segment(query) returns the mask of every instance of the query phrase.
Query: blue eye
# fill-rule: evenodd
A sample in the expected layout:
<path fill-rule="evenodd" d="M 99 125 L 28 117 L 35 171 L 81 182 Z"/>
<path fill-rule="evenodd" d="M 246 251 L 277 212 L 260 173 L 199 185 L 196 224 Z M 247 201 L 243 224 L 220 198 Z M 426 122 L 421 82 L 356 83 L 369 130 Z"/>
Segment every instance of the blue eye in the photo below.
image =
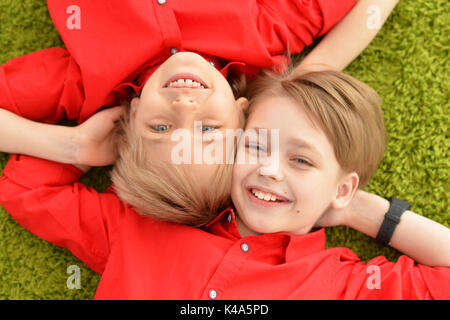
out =
<path fill-rule="evenodd" d="M 158 132 L 164 132 L 168 130 L 169 128 L 169 126 L 167 125 L 157 125 L 153 127 L 154 130 Z"/>
<path fill-rule="evenodd" d="M 257 144 L 249 144 L 246 146 L 248 149 L 252 149 L 256 151 L 265 151 L 265 150 L 261 145 Z"/>
<path fill-rule="evenodd" d="M 211 126 L 203 126 L 201 128 L 203 133 L 204 132 L 210 132 L 215 130 L 218 128 Z"/>
<path fill-rule="evenodd" d="M 307 161 L 301 158 L 294 158 L 293 160 L 298 164 L 302 165 L 306 165 L 311 166 L 311 165 L 312 164 Z"/>

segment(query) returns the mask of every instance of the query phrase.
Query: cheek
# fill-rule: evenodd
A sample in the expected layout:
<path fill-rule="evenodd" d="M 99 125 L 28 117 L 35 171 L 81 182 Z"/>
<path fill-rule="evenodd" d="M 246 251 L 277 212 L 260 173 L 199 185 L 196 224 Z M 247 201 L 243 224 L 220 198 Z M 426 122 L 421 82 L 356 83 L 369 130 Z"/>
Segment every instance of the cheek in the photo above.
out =
<path fill-rule="evenodd" d="M 202 190 L 210 190 L 215 187 L 213 184 L 218 182 L 214 180 L 219 172 L 220 165 L 212 164 L 185 164 L 185 169 L 189 170 L 192 174 L 195 180 L 195 184 L 199 186 Z M 226 177 L 224 176 L 221 182 L 222 184 L 226 184 L 230 179 L 230 176 Z"/>
<path fill-rule="evenodd" d="M 244 122 L 245 123 L 243 114 L 239 111 L 237 106 L 235 102 L 231 103 L 228 109 L 224 110 L 221 114 L 222 119 L 221 119 L 225 125 L 224 127 L 228 129 L 234 129 L 232 130 L 243 129 Z M 234 132 L 235 135 L 238 132 Z"/>
<path fill-rule="evenodd" d="M 193 164 L 191 165 L 191 169 L 194 175 L 195 176 L 199 177 L 200 182 L 201 181 L 212 181 L 214 176 L 216 173 L 218 169 L 218 165 L 208 164 Z"/>
<path fill-rule="evenodd" d="M 138 136 L 141 136 L 145 134 L 148 130 L 147 119 L 149 118 L 146 112 L 147 111 L 142 109 L 144 108 L 139 108 L 134 112 L 136 113 L 129 115 L 131 116 L 130 123 L 131 127 Z"/>
<path fill-rule="evenodd" d="M 235 163 L 233 168 L 232 177 L 232 188 L 231 192 L 234 200 L 240 199 L 245 196 L 245 191 L 246 193 L 245 186 L 246 182 L 251 175 L 255 169 L 251 166 L 247 164 L 239 164 Z"/>
<path fill-rule="evenodd" d="M 301 213 L 309 215 L 320 214 L 328 205 L 331 202 L 334 189 L 331 181 L 322 175 L 305 175 L 302 177 L 298 177 L 294 185 L 296 201 L 295 212 L 300 214 Z"/>
<path fill-rule="evenodd" d="M 232 183 L 233 187 L 236 186 L 236 187 L 242 184 L 243 179 L 244 179 L 246 174 L 245 165 L 234 164 L 232 175 Z"/>
<path fill-rule="evenodd" d="M 212 115 L 218 119 L 220 119 L 226 128 L 235 129 L 244 127 L 241 119 L 241 112 L 239 109 L 238 104 L 230 92 L 230 95 L 226 94 L 216 94 L 208 100 L 208 105 L 211 110 Z"/>

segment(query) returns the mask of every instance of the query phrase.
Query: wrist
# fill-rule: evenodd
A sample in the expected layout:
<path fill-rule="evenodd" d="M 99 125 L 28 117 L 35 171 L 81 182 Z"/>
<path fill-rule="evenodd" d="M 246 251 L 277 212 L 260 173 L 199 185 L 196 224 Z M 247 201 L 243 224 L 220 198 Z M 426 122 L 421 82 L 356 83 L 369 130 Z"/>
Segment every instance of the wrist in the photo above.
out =
<path fill-rule="evenodd" d="M 389 201 L 377 195 L 360 190 L 358 190 L 355 194 L 351 208 L 348 213 L 345 225 L 375 238 L 382 223 L 384 216 L 389 209 L 390 204 Z"/>
<path fill-rule="evenodd" d="M 71 127 L 61 125 L 41 123 L 34 121 L 27 120 L 28 135 L 23 140 L 22 149 L 22 153 L 28 155 L 53 161 L 63 163 L 73 163 L 77 152 L 78 146 L 75 135 L 75 130 Z"/>
<path fill-rule="evenodd" d="M 82 150 L 85 143 L 85 140 L 78 126 L 74 126 L 76 127 L 71 127 L 69 128 L 70 132 L 68 141 L 67 142 L 67 147 L 70 152 L 69 152 L 71 160 L 70 164 L 71 163 L 75 165 L 79 165 L 83 166 L 84 165 L 81 160 L 81 150 Z"/>
<path fill-rule="evenodd" d="M 411 204 L 403 200 L 399 199 L 395 197 L 391 197 L 390 202 L 390 206 L 388 212 L 385 214 L 384 219 L 376 237 L 376 241 L 382 246 L 385 246 L 389 244 L 391 240 L 395 230 L 397 226 L 400 222 L 401 217 L 405 211 L 411 208 Z"/>

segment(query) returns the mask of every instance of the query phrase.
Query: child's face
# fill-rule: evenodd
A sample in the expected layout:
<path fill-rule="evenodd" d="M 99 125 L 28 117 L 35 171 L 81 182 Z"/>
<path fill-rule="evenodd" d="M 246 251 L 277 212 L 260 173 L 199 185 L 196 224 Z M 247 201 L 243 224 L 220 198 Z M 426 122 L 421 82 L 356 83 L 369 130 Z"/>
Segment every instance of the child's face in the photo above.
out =
<path fill-rule="evenodd" d="M 190 137 L 191 155 L 194 155 L 194 125 L 203 132 L 221 131 L 225 135 L 225 129 L 236 129 L 242 126 L 240 119 L 243 111 L 247 105 L 246 98 L 235 99 L 231 87 L 222 74 L 200 55 L 188 52 L 180 52 L 172 56 L 167 60 L 154 72 L 145 85 L 139 98 L 133 99 L 131 105 L 131 119 L 132 125 L 138 136 L 142 137 L 152 160 L 173 161 L 172 152 L 175 146 L 180 144 L 180 140 L 172 141 L 172 133 L 177 129 L 183 129 Z M 214 164 L 195 163 L 191 161 L 189 165 L 191 170 L 197 174 L 198 182 L 207 184 L 215 173 L 218 165 Z M 185 79 L 182 83 L 179 79 Z"/>
<path fill-rule="evenodd" d="M 343 205 L 343 196 L 349 196 L 351 186 L 347 184 L 349 179 L 355 175 L 345 175 L 336 159 L 333 148 L 326 136 L 320 128 L 312 122 L 301 106 L 289 97 L 269 97 L 258 100 L 247 121 L 246 130 L 260 128 L 269 130 L 274 129 L 279 129 L 279 153 L 277 170 L 262 174 L 260 170 L 265 167 L 262 163 L 254 164 L 235 164 L 234 169 L 231 195 L 238 214 L 241 234 L 253 235 L 263 233 L 286 232 L 298 234 L 308 233 L 316 222 L 330 205 L 336 206 Z M 256 151 L 255 147 L 247 141 L 241 141 L 238 152 L 245 152 L 246 156 Z M 257 146 L 266 150 L 275 147 L 267 145 L 260 141 Z M 260 199 L 257 195 L 264 196 L 268 199 L 272 196 L 276 196 L 276 201 Z M 272 164 L 266 163 L 266 168 Z M 268 143 L 272 140 L 267 138 Z"/>

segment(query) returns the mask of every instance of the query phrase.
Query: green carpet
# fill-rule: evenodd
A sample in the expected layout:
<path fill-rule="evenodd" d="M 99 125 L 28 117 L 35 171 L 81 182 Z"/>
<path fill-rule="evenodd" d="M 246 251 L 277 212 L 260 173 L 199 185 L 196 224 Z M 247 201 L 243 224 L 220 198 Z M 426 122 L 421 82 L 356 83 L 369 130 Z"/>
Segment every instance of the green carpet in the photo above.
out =
<path fill-rule="evenodd" d="M 449 202 L 448 194 L 450 190 L 449 177 L 450 158 L 449 145 L 449 65 L 450 3 L 446 0 L 402 0 L 398 5 L 377 37 L 357 60 L 347 68 L 347 72 L 371 85 L 382 96 L 384 103 L 383 108 L 390 140 L 387 153 L 378 171 L 366 189 L 385 197 L 395 195 L 412 203 L 414 211 L 448 226 L 450 225 Z M 100 278 L 67 250 L 57 247 L 38 238 L 20 226 L 0 207 L 0 299 L 93 299 Z M 14 57 L 51 46 L 64 46 L 50 19 L 44 0 L 28 0 L 24 1 L 0 0 L 0 65 Z M 400 253 L 388 248 L 380 249 L 369 237 L 344 227 L 327 229 L 327 247 L 346 246 L 351 248 L 365 261 L 379 255 L 384 255 L 395 262 Z M 105 189 L 110 182 L 107 174 L 110 167 L 94 169 L 83 178 L 83 182 L 101 191 Z M 81 289 L 67 289 L 66 282 L 69 275 L 66 271 L 71 264 L 81 267 Z M 9 156 L 0 152 L 0 170 L 5 164 Z"/>

